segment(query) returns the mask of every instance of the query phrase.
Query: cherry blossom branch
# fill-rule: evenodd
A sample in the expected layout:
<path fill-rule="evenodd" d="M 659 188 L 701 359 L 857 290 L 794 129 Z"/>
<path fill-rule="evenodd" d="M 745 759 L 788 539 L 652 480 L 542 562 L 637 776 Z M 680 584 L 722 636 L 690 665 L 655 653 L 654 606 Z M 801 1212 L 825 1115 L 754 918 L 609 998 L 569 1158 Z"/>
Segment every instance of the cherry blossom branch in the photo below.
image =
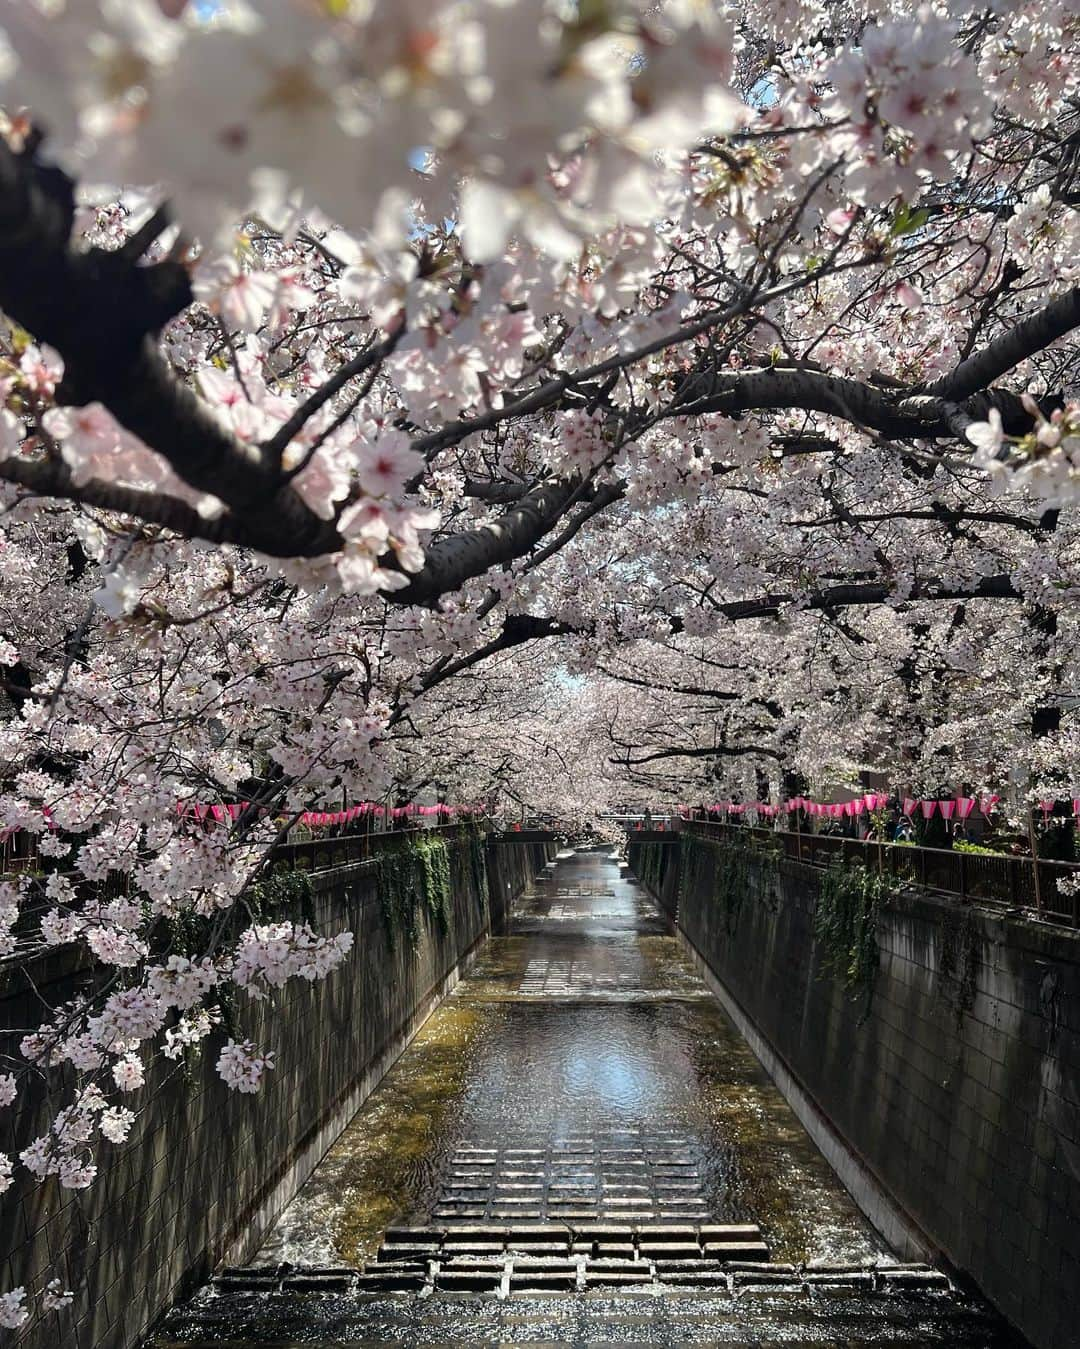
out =
<path fill-rule="evenodd" d="M 243 542 L 248 534 L 229 513 L 213 518 L 204 518 L 189 504 L 172 496 L 92 479 L 76 484 L 67 465 L 57 459 L 10 457 L 0 462 L 0 478 L 28 489 L 35 495 L 64 498 L 90 506 L 131 515 L 149 523 L 163 526 L 185 537 L 198 538 L 214 543 Z"/>
<path fill-rule="evenodd" d="M 1080 325 L 1080 287 L 1074 287 L 990 342 L 984 349 L 963 361 L 950 373 L 926 386 L 925 393 L 955 401 L 960 401 L 989 386 L 997 378 Z"/>
<path fill-rule="evenodd" d="M 523 496 L 518 505 L 495 522 L 465 533 L 445 538 L 427 546 L 424 567 L 412 577 L 407 586 L 389 594 L 387 598 L 395 604 L 427 604 L 497 565 L 511 561 L 525 553 L 558 522 L 580 485 L 571 479 L 548 478 Z"/>
<path fill-rule="evenodd" d="M 245 542 L 265 552 L 316 555 L 332 551 L 341 544 L 333 525 L 318 518 L 281 479 L 273 457 L 257 447 L 242 445 L 224 430 L 211 411 L 175 376 L 157 349 L 156 333 L 192 301 L 186 269 L 171 261 L 138 267 L 120 251 L 112 253 L 96 248 L 80 253 L 69 246 L 75 207 L 72 181 L 59 170 L 40 164 L 30 152 L 16 154 L 0 139 L 0 306 L 40 340 L 54 346 L 65 359 L 65 380 L 58 393 L 66 402 L 102 402 L 123 426 L 164 457 L 187 484 L 222 499 L 244 522 Z"/>
<path fill-rule="evenodd" d="M 707 372 L 691 378 L 667 415 L 684 416 L 713 412 L 734 416 L 748 411 L 787 409 L 815 411 L 841 418 L 860 429 L 878 433 L 889 439 L 923 439 L 957 434 L 952 423 L 958 408 L 968 419 L 983 417 L 991 407 L 999 409 L 1005 429 L 1011 433 L 1030 431 L 1031 417 L 1017 395 L 997 388 L 972 397 L 961 407 L 942 397 L 910 391 L 883 390 L 863 381 L 824 374 L 809 370 L 775 367 L 747 372 Z"/>
<path fill-rule="evenodd" d="M 380 364 L 397 346 L 405 332 L 404 323 L 395 332 L 380 342 L 370 342 L 353 358 L 345 363 L 301 404 L 262 447 L 264 452 L 279 464 L 285 449 L 311 418 L 353 378 L 367 370 Z"/>

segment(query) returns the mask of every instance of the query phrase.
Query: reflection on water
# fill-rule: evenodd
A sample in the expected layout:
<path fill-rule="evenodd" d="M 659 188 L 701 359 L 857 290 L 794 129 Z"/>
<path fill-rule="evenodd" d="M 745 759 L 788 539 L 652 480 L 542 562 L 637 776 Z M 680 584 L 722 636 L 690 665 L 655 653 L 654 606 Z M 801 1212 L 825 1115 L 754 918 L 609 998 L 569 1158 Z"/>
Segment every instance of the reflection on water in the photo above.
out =
<path fill-rule="evenodd" d="M 593 854 L 561 861 L 523 902 L 510 936 L 490 942 L 468 979 L 438 1009 L 324 1159 L 255 1259 L 361 1263 L 373 1255 L 385 1226 L 393 1222 L 488 1216 L 558 1217 L 574 1201 L 605 1217 L 636 1207 L 659 1222 L 696 1214 L 760 1224 L 777 1260 L 856 1259 L 882 1254 L 882 1247 L 726 1016 L 688 964 L 651 901 L 609 857 Z M 566 1181 L 566 1155 L 582 1159 Z M 468 1157 L 482 1157 L 482 1165 L 462 1169 Z"/>

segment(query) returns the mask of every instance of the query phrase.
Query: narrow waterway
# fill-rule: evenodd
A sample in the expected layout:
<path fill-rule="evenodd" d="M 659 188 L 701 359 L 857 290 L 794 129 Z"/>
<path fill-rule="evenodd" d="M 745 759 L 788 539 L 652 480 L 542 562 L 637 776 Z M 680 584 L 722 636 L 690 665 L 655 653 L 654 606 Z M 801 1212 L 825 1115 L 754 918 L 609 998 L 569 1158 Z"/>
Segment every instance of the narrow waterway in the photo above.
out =
<path fill-rule="evenodd" d="M 306 1299 L 207 1292 L 172 1317 L 154 1344 L 435 1343 L 579 1342 L 584 1343 L 881 1343 L 983 1345 L 1013 1343 L 983 1307 L 948 1287 L 875 1302 L 865 1294 L 894 1259 L 862 1216 L 721 1008 L 687 962 L 653 902 L 620 864 L 605 853 L 564 854 L 522 902 L 509 936 L 491 940 L 458 988 L 434 1013 L 286 1210 L 252 1264 L 260 1268 L 361 1266 L 375 1258 L 387 1227 L 523 1223 L 671 1225 L 757 1224 L 774 1264 L 804 1271 L 754 1303 L 700 1293 L 651 1298 L 578 1293 L 561 1304 L 429 1295 Z M 851 1271 L 852 1287 L 808 1295 L 806 1268 L 824 1264 Z"/>
<path fill-rule="evenodd" d="M 428 1022 L 283 1216 L 256 1260 L 329 1263 L 370 1259 L 390 1222 L 503 1220 L 757 1221 L 777 1261 L 850 1260 L 884 1253 L 881 1245 L 723 1011 L 686 961 L 649 896 L 607 854 L 576 853 L 555 863 L 550 878 L 536 885 L 515 918 L 512 936 L 492 940 L 471 972 Z"/>

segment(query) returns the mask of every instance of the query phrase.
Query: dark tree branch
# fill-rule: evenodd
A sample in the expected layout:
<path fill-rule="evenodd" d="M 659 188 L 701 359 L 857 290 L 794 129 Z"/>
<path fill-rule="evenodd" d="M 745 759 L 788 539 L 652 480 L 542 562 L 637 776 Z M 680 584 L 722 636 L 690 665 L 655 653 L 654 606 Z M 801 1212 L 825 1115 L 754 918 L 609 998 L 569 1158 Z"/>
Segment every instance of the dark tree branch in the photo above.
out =
<path fill-rule="evenodd" d="M 954 421 L 957 409 L 969 420 L 985 417 L 992 406 L 999 410 L 1006 430 L 1017 435 L 1030 430 L 1032 421 L 1018 395 L 997 388 L 957 403 L 937 395 L 880 389 L 861 381 L 822 374 L 810 370 L 776 367 L 750 372 L 705 372 L 690 379 L 671 409 L 671 415 L 696 415 L 714 411 L 733 416 L 756 410 L 787 409 L 815 411 L 840 418 L 861 429 L 879 434 L 887 439 L 923 439 L 961 436 Z"/>
<path fill-rule="evenodd" d="M 947 525 L 958 525 L 969 521 L 974 522 L 997 524 L 1033 535 L 1046 532 L 1047 526 L 1040 521 L 1033 521 L 1007 512 L 987 511 L 971 511 L 961 508 L 951 508 L 935 501 L 928 509 L 889 510 L 874 514 L 847 512 L 843 515 L 825 516 L 815 520 L 797 520 L 788 522 L 792 527 L 801 528 L 821 527 L 843 522 L 853 524 L 876 524 L 899 519 L 935 521 Z"/>
<path fill-rule="evenodd" d="M 652 752 L 633 759 L 628 751 L 623 757 L 612 757 L 609 762 L 629 767 L 634 767 L 651 762 L 670 758 L 735 757 L 751 754 L 759 755 L 778 760 L 784 758 L 780 752 L 770 747 L 756 744 L 738 745 L 723 744 L 709 747 L 672 747 Z"/>
<path fill-rule="evenodd" d="M 493 655 L 544 637 L 569 634 L 574 631 L 571 626 L 548 618 L 525 615 L 508 615 L 498 636 L 468 655 L 447 664 L 439 664 L 422 679 L 422 692 L 426 692 L 440 683 L 463 672 Z"/>
<path fill-rule="evenodd" d="M 573 480 L 549 478 L 528 492 L 515 507 L 497 521 L 460 535 L 452 535 L 427 547 L 424 567 L 412 577 L 408 585 L 388 595 L 388 599 L 398 604 L 428 604 L 472 578 L 526 553 L 556 524 L 580 485 Z"/>
<path fill-rule="evenodd" d="M 602 665 L 597 665 L 598 672 L 609 678 L 654 692 L 664 692 L 723 701 L 738 701 L 741 695 L 729 690 L 721 690 L 684 685 L 659 683 L 645 678 L 637 678 L 623 672 L 614 671 Z"/>
<path fill-rule="evenodd" d="M 488 481 L 480 479 L 466 478 L 463 491 L 466 497 L 496 504 L 507 504 L 518 501 L 530 490 L 530 483 L 505 479 L 496 479 Z"/>
<path fill-rule="evenodd" d="M 964 399 L 991 385 L 994 380 L 1080 325 L 1080 288 L 1073 288 L 992 341 L 981 351 L 963 361 L 947 375 L 928 385 L 924 391 L 928 394 L 956 401 Z"/>
<path fill-rule="evenodd" d="M 247 533 L 229 513 L 213 518 L 204 518 L 189 504 L 177 498 L 160 493 L 130 488 L 93 479 L 76 485 L 67 466 L 59 460 L 10 457 L 0 463 L 0 478 L 28 489 L 35 495 L 63 498 L 94 507 L 135 516 L 149 523 L 160 525 L 186 537 L 196 538 L 215 543 L 242 543 Z"/>
<path fill-rule="evenodd" d="M 335 550 L 341 542 L 333 525 L 318 518 L 281 479 L 273 457 L 230 436 L 196 395 L 175 377 L 157 348 L 156 335 L 164 324 L 192 302 L 186 269 L 172 261 L 139 267 L 121 251 L 111 253 L 96 248 L 80 253 L 69 247 L 75 201 L 71 181 L 61 172 L 14 152 L 0 140 L 0 307 L 42 341 L 54 346 L 65 359 L 65 377 L 59 396 L 71 403 L 102 402 L 125 428 L 163 456 L 189 486 L 220 498 L 244 522 L 244 543 L 275 556 L 314 555 Z"/>
<path fill-rule="evenodd" d="M 715 603 L 714 608 L 732 621 L 776 616 L 782 606 L 798 603 L 802 610 L 825 611 L 848 607 L 873 606 L 891 602 L 911 602 L 984 599 L 1023 599 L 1007 574 L 983 578 L 971 589 L 960 589 L 931 578 L 918 584 L 904 601 L 900 600 L 888 584 L 876 582 L 840 584 L 812 593 L 807 597 L 790 594 L 772 594 L 753 599 Z"/>
<path fill-rule="evenodd" d="M 282 454 L 292 440 L 304 427 L 309 420 L 353 378 L 381 362 L 392 353 L 405 331 L 403 324 L 397 331 L 380 342 L 371 342 L 351 360 L 345 363 L 301 404 L 263 447 L 266 454 L 280 464 Z"/>

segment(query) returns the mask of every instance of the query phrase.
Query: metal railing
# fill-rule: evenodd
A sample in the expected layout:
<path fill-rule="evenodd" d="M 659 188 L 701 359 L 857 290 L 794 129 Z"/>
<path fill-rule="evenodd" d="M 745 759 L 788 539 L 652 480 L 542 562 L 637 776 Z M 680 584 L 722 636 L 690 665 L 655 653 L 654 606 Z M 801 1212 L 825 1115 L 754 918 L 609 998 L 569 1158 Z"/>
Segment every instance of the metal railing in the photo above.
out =
<path fill-rule="evenodd" d="M 416 825 L 395 829 L 347 833 L 331 837 L 323 835 L 278 844 L 271 851 L 270 869 L 281 866 L 314 874 L 368 861 L 405 840 L 419 835 L 452 837 L 468 826 L 461 821 L 432 826 Z M 103 880 L 86 881 L 69 872 L 64 873 L 75 883 L 76 902 L 94 898 L 99 904 L 131 893 L 132 878 L 129 872 L 110 871 Z M 42 917 L 55 906 L 38 891 L 36 896 L 24 899 L 12 933 L 20 944 L 36 933 Z M 35 846 L 36 836 L 24 835 L 29 845 L 5 850 L 3 855 L 4 874 L 13 875 L 39 869 L 42 859 Z M 0 958 L 0 967 L 17 962 L 24 952 L 18 948 L 10 956 Z"/>
<path fill-rule="evenodd" d="M 678 816 L 666 809 L 652 813 L 647 818 L 644 812 L 599 812 L 596 817 L 600 821 L 621 826 L 632 831 L 639 824 L 645 829 L 656 829 L 661 825 L 670 830 L 678 822 Z"/>
<path fill-rule="evenodd" d="M 1061 893 L 1058 882 L 1080 873 L 1078 864 L 1021 856 L 981 854 L 958 850 L 932 849 L 903 844 L 747 826 L 731 826 L 717 822 L 694 819 L 682 822 L 682 831 L 734 844 L 751 837 L 757 842 L 778 845 L 783 856 L 823 869 L 838 859 L 887 873 L 898 880 L 971 902 L 975 901 L 1011 909 L 1026 910 L 1047 921 L 1080 928 L 1080 895 Z"/>
<path fill-rule="evenodd" d="M 367 860 L 403 838 L 420 834 L 453 836 L 466 826 L 462 821 L 437 825 L 411 825 L 402 828 L 314 835 L 304 839 L 294 838 L 273 847 L 271 866 L 282 864 L 291 868 L 320 871 Z M 13 875 L 39 869 L 42 859 L 36 848 L 36 835 L 20 834 L 4 842 L 0 868 L 2 874 Z M 110 873 L 109 881 L 98 883 L 97 897 L 112 898 L 126 891 L 127 873 Z"/>
<path fill-rule="evenodd" d="M 271 867 L 282 865 L 292 868 L 318 872 L 364 862 L 386 851 L 404 839 L 417 836 L 456 837 L 468 826 L 462 821 L 431 826 L 418 825 L 383 831 L 344 833 L 335 837 L 319 836 L 304 840 L 295 840 L 277 845 L 272 851 Z"/>

